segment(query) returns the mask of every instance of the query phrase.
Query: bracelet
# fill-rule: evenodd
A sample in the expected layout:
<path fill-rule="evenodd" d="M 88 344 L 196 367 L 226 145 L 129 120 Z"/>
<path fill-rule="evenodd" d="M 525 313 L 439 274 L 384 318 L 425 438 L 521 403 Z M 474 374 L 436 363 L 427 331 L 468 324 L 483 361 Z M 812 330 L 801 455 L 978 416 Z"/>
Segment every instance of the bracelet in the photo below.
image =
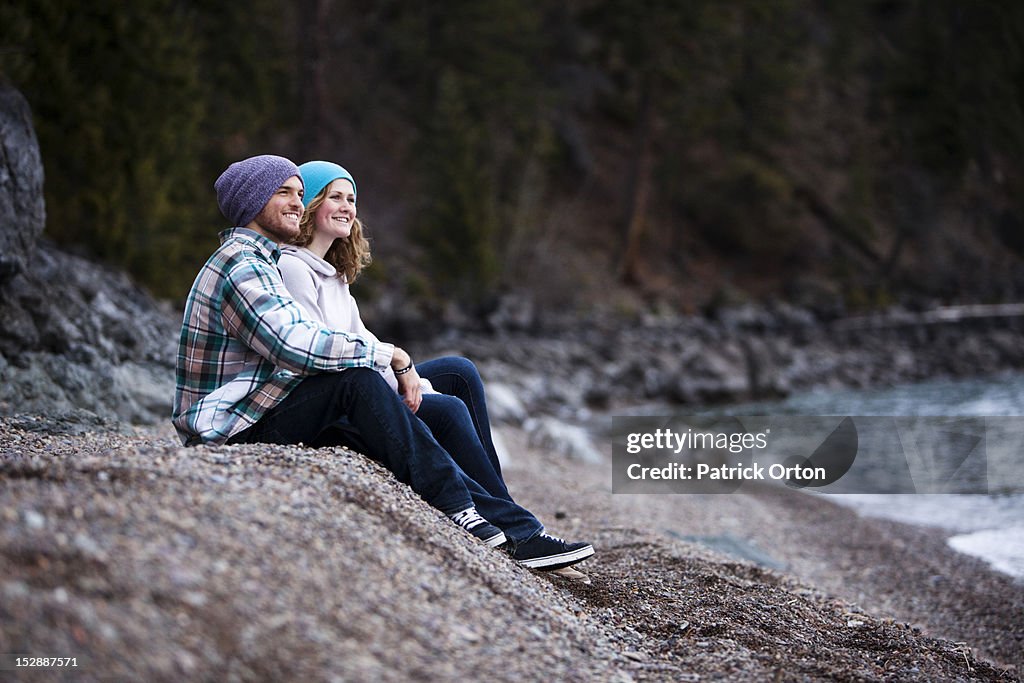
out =
<path fill-rule="evenodd" d="M 409 372 L 413 369 L 413 364 L 411 361 L 408 366 L 399 370 L 393 371 L 396 376 L 405 374 Z"/>

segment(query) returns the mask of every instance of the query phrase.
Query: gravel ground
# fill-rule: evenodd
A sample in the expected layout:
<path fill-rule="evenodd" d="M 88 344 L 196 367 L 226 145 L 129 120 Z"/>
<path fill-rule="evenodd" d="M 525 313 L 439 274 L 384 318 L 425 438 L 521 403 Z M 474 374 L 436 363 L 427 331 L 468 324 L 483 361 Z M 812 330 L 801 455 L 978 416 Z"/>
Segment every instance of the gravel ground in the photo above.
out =
<path fill-rule="evenodd" d="M 581 567 L 593 580 L 589 585 L 525 570 L 468 537 L 373 462 L 345 450 L 271 446 L 179 448 L 169 428 L 134 430 L 103 422 L 63 424 L 48 418 L 0 417 L 0 653 L 78 657 L 77 670 L 0 671 L 0 680 L 354 680 L 443 680 L 484 676 L 497 680 L 1019 680 L 1024 588 L 945 548 L 940 534 L 856 517 L 852 512 L 806 496 L 771 493 L 715 497 L 611 495 L 609 467 L 557 458 L 525 448 L 525 435 L 506 429 L 504 439 L 515 456 L 506 473 L 512 492 L 560 535 L 594 541 L 599 553 Z M 762 565 L 723 553 L 723 540 L 762 559 Z"/>

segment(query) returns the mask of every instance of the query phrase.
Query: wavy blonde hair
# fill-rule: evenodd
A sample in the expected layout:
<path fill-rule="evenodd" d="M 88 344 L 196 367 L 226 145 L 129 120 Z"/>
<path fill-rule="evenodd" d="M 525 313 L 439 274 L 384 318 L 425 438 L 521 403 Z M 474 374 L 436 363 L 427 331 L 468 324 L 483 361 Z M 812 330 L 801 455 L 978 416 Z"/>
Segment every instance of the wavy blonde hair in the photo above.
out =
<path fill-rule="evenodd" d="M 344 277 L 347 283 L 351 284 L 357 279 L 361 271 L 372 262 L 369 240 L 363 235 L 363 225 L 357 216 L 352 222 L 350 234 L 347 238 L 336 238 L 323 258 L 336 269 L 338 277 Z M 323 203 L 331 183 L 329 183 L 307 206 L 300 221 L 300 233 L 292 243 L 305 248 L 312 241 L 315 228 L 315 214 Z"/>

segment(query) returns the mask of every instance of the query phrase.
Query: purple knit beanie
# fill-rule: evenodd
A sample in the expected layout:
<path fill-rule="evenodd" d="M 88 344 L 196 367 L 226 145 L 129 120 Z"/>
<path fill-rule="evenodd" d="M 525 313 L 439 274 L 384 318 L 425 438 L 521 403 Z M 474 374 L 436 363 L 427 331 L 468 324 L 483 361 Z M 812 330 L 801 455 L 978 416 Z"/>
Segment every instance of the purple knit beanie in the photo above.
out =
<path fill-rule="evenodd" d="M 214 184 L 219 207 L 223 215 L 235 226 L 246 226 L 257 216 L 276 190 L 281 187 L 288 178 L 295 176 L 301 177 L 297 166 L 286 158 L 273 155 L 260 155 L 233 163 L 221 174 Z"/>

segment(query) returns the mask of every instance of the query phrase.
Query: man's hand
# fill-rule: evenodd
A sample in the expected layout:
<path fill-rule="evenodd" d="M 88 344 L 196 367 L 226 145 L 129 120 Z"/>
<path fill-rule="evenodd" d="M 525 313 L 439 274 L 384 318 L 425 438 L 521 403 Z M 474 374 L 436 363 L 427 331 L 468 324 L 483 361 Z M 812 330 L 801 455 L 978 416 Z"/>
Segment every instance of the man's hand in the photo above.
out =
<path fill-rule="evenodd" d="M 403 402 L 409 407 L 412 412 L 416 413 L 422 400 L 422 388 L 419 376 L 408 353 L 400 348 L 396 347 L 392 359 L 391 366 L 396 372 L 399 392 L 403 398 Z M 406 368 L 412 368 L 401 374 L 397 372 Z"/>

